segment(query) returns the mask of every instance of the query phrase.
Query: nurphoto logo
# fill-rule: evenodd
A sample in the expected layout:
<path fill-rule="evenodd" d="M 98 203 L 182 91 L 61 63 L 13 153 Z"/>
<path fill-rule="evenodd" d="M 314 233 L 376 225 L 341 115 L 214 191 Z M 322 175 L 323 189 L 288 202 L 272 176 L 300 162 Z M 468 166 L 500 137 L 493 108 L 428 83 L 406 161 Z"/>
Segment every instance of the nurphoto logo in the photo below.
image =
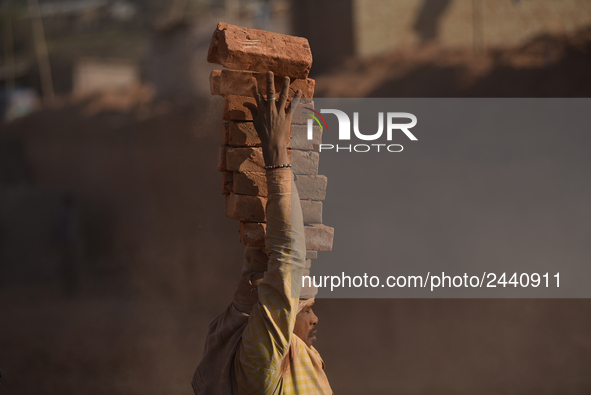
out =
<path fill-rule="evenodd" d="M 417 117 L 411 113 L 403 112 L 378 112 L 378 129 L 376 133 L 369 134 L 361 133 L 359 125 L 359 112 L 353 112 L 353 133 L 357 139 L 365 141 L 374 141 L 379 139 L 384 134 L 384 122 L 386 125 L 386 138 L 388 142 L 392 141 L 393 136 L 395 132 L 401 132 L 412 141 L 418 140 L 410 129 L 417 125 Z M 307 136 L 308 140 L 313 140 L 313 127 L 315 122 L 319 125 L 321 129 L 328 129 L 327 123 L 322 114 L 332 114 L 336 116 L 339 126 L 338 131 L 339 141 L 344 141 L 351 140 L 351 124 L 350 117 L 343 111 L 335 109 L 321 109 L 320 112 L 308 107 L 303 107 L 311 112 L 304 112 L 312 118 L 307 120 Z M 368 152 L 374 150 L 378 152 L 402 152 L 403 148 L 402 144 L 382 144 L 375 143 L 371 144 L 352 144 L 346 145 L 320 144 L 319 151 L 328 150 L 355 152 Z M 407 120 L 401 124 L 400 120 Z"/>

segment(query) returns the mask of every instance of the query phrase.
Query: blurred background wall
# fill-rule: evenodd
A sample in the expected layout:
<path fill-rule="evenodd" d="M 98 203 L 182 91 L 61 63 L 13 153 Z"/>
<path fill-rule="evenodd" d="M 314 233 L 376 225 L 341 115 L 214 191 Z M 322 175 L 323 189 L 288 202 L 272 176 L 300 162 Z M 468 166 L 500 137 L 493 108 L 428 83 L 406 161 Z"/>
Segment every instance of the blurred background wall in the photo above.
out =
<path fill-rule="evenodd" d="M 480 0 L 334 1 L 160 0 L 1 1 L 0 114 L 0 331 L 0 369 L 4 370 L 0 394 L 134 394 L 191 393 L 190 378 L 200 359 L 207 325 L 229 303 L 242 259 L 237 224 L 224 216 L 220 173 L 216 172 L 222 101 L 208 94 L 208 75 L 216 67 L 204 61 L 211 36 L 218 21 L 308 37 L 314 54 L 313 77 L 317 79 L 316 97 L 590 97 L 591 86 L 591 2 L 580 0 Z M 585 394 L 591 392 L 591 304 L 586 300 L 322 300 L 315 308 L 320 319 L 318 348 L 323 356 L 335 394 L 433 394 L 448 393 Z"/>
<path fill-rule="evenodd" d="M 505 47 L 519 45 L 539 35 L 548 34 L 552 35 L 573 33 L 591 23 L 591 3 L 585 0 L 568 0 L 560 2 L 510 0 L 506 1 L 486 0 L 413 0 L 390 1 L 370 0 L 321 1 L 302 0 L 293 9 L 293 23 L 294 33 L 308 38 L 314 51 L 316 72 L 336 67 L 339 62 L 350 56 L 365 57 L 382 54 L 403 48 L 414 48 L 418 46 L 433 45 L 469 49 L 480 52 L 492 47 Z"/>

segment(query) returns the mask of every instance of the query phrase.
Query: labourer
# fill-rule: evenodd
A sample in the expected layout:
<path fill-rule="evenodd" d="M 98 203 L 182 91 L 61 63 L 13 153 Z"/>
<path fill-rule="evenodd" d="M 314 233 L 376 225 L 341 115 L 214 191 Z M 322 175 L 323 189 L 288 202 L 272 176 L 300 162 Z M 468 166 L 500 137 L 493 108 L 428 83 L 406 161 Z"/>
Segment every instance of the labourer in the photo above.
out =
<path fill-rule="evenodd" d="M 255 81 L 253 91 L 257 106 L 253 109 L 254 125 L 262 144 L 268 187 L 266 238 L 266 249 L 246 247 L 241 277 L 233 301 L 223 314 L 210 323 L 203 358 L 195 373 L 192 384 L 196 395 L 266 394 L 332 394 L 320 355 L 314 347 L 317 319 L 312 309 L 316 289 L 301 287 L 301 278 L 304 271 L 306 259 L 303 219 L 298 193 L 294 183 L 287 149 L 291 122 L 291 107 L 286 109 L 290 80 L 285 77 L 280 97 L 276 100 L 273 73 L 267 75 L 267 100 L 262 96 Z M 299 90 L 293 99 L 294 105 L 302 96 Z"/>

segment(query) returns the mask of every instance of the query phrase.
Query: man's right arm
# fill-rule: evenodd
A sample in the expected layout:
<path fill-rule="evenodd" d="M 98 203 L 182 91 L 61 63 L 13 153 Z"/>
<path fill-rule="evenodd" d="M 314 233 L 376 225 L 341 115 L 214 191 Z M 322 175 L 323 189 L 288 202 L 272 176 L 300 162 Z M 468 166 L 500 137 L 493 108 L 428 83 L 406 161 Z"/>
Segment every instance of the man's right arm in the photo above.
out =
<path fill-rule="evenodd" d="M 266 244 L 269 257 L 267 271 L 258 287 L 259 303 L 254 306 L 247 327 L 243 333 L 241 347 L 237 356 L 239 365 L 236 369 L 238 383 L 248 383 L 248 387 L 262 391 L 274 389 L 280 377 L 280 367 L 290 345 L 296 318 L 299 294 L 306 255 L 303 222 L 298 194 L 292 179 L 291 170 L 272 170 L 267 176 L 269 192 L 267 207 L 267 238 Z"/>
<path fill-rule="evenodd" d="M 268 194 L 266 212 L 267 223 L 266 234 L 266 247 L 269 258 L 267 271 L 258 287 L 259 303 L 255 305 L 249 318 L 249 322 L 242 336 L 241 346 L 236 355 L 235 368 L 237 383 L 243 393 L 251 391 L 262 394 L 273 393 L 278 385 L 281 375 L 281 363 L 289 348 L 295 322 L 300 289 L 306 254 L 303 220 L 299 198 L 291 169 L 279 169 L 267 170 Z M 289 137 L 290 113 L 284 111 L 289 85 L 287 78 L 277 105 L 274 100 L 264 100 L 255 84 L 258 114 L 254 121 L 256 129 L 261 139 L 265 164 L 269 166 L 288 164 L 287 144 Z M 268 97 L 274 97 L 273 75 L 269 72 L 267 89 Z M 302 93 L 298 92 L 297 99 Z"/>

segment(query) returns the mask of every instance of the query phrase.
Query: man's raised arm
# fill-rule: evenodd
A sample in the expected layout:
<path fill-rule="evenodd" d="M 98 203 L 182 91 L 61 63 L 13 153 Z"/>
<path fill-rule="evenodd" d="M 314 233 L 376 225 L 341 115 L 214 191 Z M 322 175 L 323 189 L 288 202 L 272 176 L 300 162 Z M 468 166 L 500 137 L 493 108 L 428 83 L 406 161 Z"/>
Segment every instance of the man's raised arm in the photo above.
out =
<path fill-rule="evenodd" d="M 243 391 L 256 391 L 261 394 L 273 393 L 279 383 L 281 363 L 288 350 L 295 322 L 306 253 L 303 220 L 299 198 L 294 182 L 287 150 L 291 123 L 291 109 L 285 110 L 289 88 L 289 78 L 285 78 L 280 98 L 276 101 L 273 79 L 273 74 L 269 72 L 267 76 L 267 101 L 262 97 L 255 82 L 254 93 L 257 103 L 257 113 L 254 119 L 254 124 L 261 140 L 267 176 L 268 196 L 266 211 L 267 224 L 266 233 L 266 248 L 268 256 L 268 267 L 258 288 L 259 302 L 253 309 L 247 326 L 242 337 L 242 343 L 235 362 L 237 382 L 249 386 Z M 301 91 L 295 97 L 296 102 L 301 96 Z"/>

